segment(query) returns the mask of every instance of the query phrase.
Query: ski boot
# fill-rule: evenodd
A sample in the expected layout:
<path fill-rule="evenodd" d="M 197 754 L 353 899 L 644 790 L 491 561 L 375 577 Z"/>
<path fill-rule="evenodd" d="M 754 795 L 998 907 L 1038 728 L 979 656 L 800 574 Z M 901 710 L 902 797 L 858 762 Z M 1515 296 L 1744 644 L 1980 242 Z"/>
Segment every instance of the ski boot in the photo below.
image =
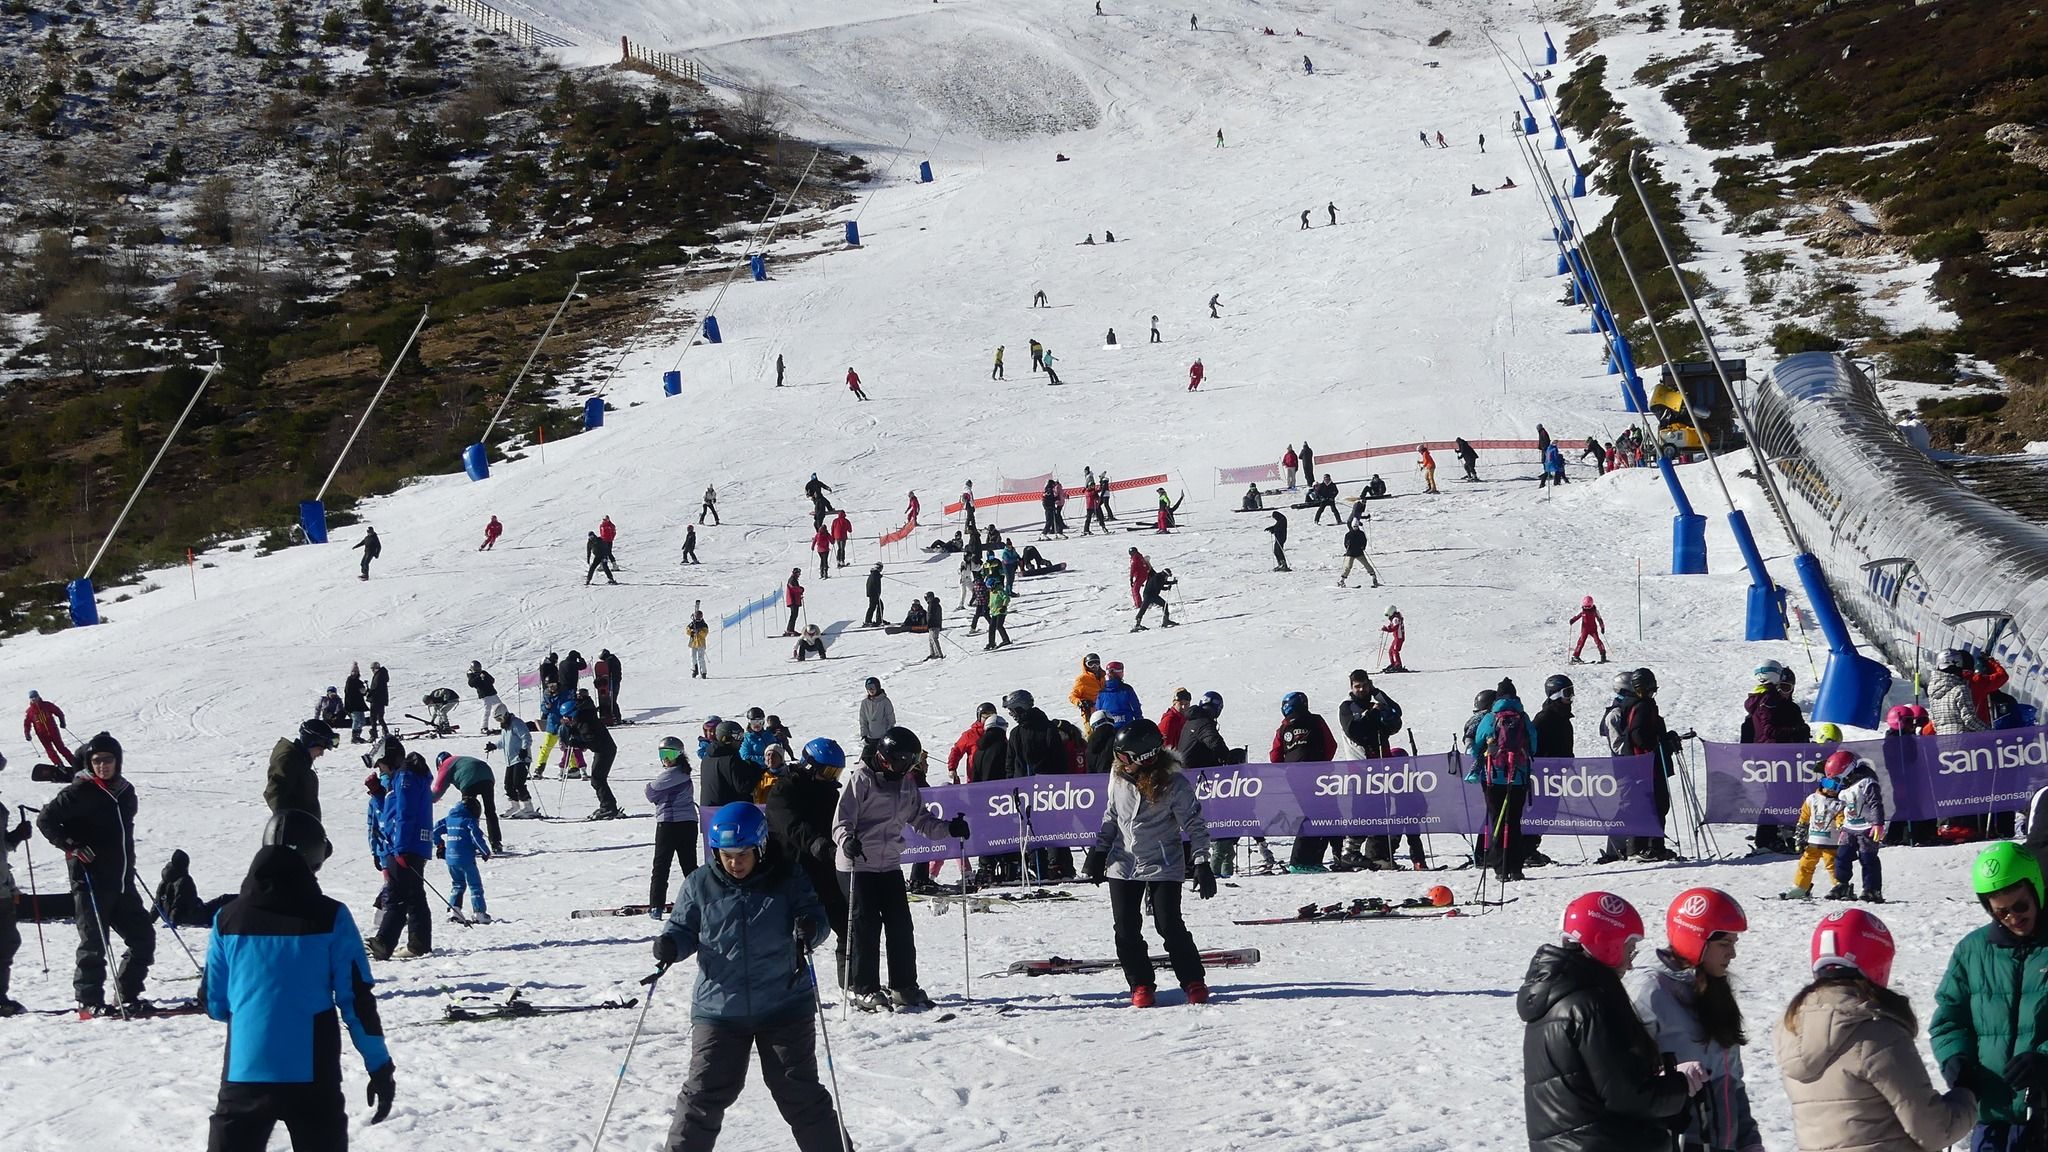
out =
<path fill-rule="evenodd" d="M 1783 900 L 1806 901 L 1811 899 L 1811 887 L 1794 886 L 1781 893 L 1779 898 Z"/>
<path fill-rule="evenodd" d="M 894 1004 L 889 994 L 879 989 L 849 993 L 849 1003 L 852 1008 L 865 1012 L 894 1012 Z"/>
<path fill-rule="evenodd" d="M 1155 990 L 1153 985 L 1140 985 L 1131 989 L 1131 1007 L 1136 1008 L 1149 1008 L 1155 1006 Z"/>
<path fill-rule="evenodd" d="M 1196 980 L 1182 986 L 1186 994 L 1187 1002 L 1192 1005 L 1204 1004 L 1208 1002 L 1209 996 L 1209 989 L 1204 981 Z"/>
<path fill-rule="evenodd" d="M 1827 893 L 1825 898 L 1829 900 L 1850 900 L 1854 898 L 1851 885 L 1846 882 L 1837 882 Z"/>
<path fill-rule="evenodd" d="M 889 989 L 888 996 L 896 1010 L 915 1010 L 929 1008 L 933 1005 L 932 999 L 921 987 L 913 986 L 907 989 Z"/>
<path fill-rule="evenodd" d="M 1881 892 L 1877 890 L 1867 889 L 1860 894 L 1859 898 L 1862 902 L 1878 904 L 1882 904 L 1886 902 Z"/>

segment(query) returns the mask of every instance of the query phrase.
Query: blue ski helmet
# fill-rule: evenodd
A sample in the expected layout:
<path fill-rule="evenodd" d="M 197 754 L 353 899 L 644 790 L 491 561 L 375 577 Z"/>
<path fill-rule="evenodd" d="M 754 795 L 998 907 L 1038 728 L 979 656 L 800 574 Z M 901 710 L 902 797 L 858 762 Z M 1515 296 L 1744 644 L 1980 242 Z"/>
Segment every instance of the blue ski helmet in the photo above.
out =
<path fill-rule="evenodd" d="M 1308 708 L 1308 699 L 1304 693 L 1297 691 L 1284 694 L 1281 704 L 1283 716 L 1292 717 L 1306 713 Z"/>
<path fill-rule="evenodd" d="M 846 760 L 842 747 L 833 739 L 818 736 L 807 742 L 803 749 L 802 755 L 804 762 L 828 768 L 844 768 Z"/>
<path fill-rule="evenodd" d="M 768 838 L 768 822 L 762 810 L 754 804 L 746 802 L 733 802 L 720 807 L 712 817 L 709 830 L 709 839 L 713 850 L 735 850 L 762 847 Z"/>
<path fill-rule="evenodd" d="M 1219 693 L 1213 691 L 1209 691 L 1204 693 L 1199 702 L 1199 707 L 1203 708 L 1212 718 L 1219 716 L 1223 708 L 1223 699 Z"/>

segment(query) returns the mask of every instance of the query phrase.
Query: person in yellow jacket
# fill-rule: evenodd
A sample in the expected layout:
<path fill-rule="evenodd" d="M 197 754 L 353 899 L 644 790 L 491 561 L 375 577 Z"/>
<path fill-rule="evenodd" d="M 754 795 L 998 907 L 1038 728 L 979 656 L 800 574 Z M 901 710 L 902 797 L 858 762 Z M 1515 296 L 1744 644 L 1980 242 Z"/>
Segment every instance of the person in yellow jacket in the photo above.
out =
<path fill-rule="evenodd" d="M 708 640 L 709 628 L 700 608 L 693 612 L 693 616 L 686 629 L 692 665 L 691 678 L 708 678 L 708 668 L 706 662 L 706 651 Z"/>
<path fill-rule="evenodd" d="M 1069 698 L 1083 718 L 1085 731 L 1087 718 L 1094 712 L 1096 699 L 1105 683 L 1106 675 L 1099 655 L 1091 652 L 1083 658 L 1081 669 L 1074 682 Z"/>
<path fill-rule="evenodd" d="M 1785 899 L 1810 900 L 1812 879 L 1818 866 L 1825 860 L 1829 874 L 1833 874 L 1838 832 L 1845 807 L 1839 796 L 1841 780 L 1837 777 L 1823 776 L 1803 803 L 1795 831 L 1795 841 L 1804 847 L 1796 866 L 1794 887 L 1781 895 Z"/>

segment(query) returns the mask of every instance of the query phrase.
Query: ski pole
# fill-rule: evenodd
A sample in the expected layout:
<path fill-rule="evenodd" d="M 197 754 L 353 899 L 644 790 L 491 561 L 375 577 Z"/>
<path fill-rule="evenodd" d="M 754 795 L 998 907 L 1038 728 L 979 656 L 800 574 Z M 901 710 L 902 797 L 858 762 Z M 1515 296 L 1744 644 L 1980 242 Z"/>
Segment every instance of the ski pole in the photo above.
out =
<path fill-rule="evenodd" d="M 47 952 L 42 925 L 43 913 L 36 887 L 32 854 L 33 835 L 23 842 L 28 869 L 31 890 L 32 904 L 37 912 L 35 920 L 43 974 L 48 974 Z M 38 809 L 32 809 L 25 805 L 16 805 L 23 821 L 27 819 L 27 813 Z"/>
<path fill-rule="evenodd" d="M 104 973 L 108 956 L 111 950 L 111 939 L 106 922 L 101 915 L 89 869 L 81 861 L 80 874 L 83 881 L 96 929 L 101 945 L 101 968 Z"/>
<path fill-rule="evenodd" d="M 971 1005 L 971 952 L 968 904 L 966 878 L 968 873 L 967 844 L 964 838 L 960 842 L 960 853 L 959 857 L 962 877 L 961 916 L 963 951 L 963 1000 Z M 956 813 L 956 818 L 964 817 L 964 813 Z"/>
<path fill-rule="evenodd" d="M 669 966 L 663 963 L 649 976 L 639 982 L 647 988 L 642 1006 L 599 1125 L 591 1143 L 592 1152 L 597 1152 L 624 1078 L 648 1012 L 651 1007 L 659 980 Z"/>
<path fill-rule="evenodd" d="M 152 889 L 151 902 L 157 916 L 164 922 L 198 973 L 203 977 L 204 969 L 178 931 L 178 926 L 169 909 L 165 908 Z M 131 859 L 128 877 L 136 883 L 138 892 L 145 889 Z"/>
<path fill-rule="evenodd" d="M 836 1068 L 831 1053 L 827 1023 L 822 1001 L 822 994 L 817 981 L 815 964 L 811 951 L 805 950 L 806 966 L 809 970 L 814 997 L 814 1007 L 817 1015 L 827 1071 L 830 1082 L 836 1122 L 839 1130 L 842 1152 L 852 1152 L 850 1136 L 845 1124 L 841 1103 L 842 1098 L 836 1075 Z"/>
<path fill-rule="evenodd" d="M 845 969 L 840 973 L 842 1002 L 842 1022 L 850 1020 L 852 993 L 850 985 L 856 980 L 857 962 L 863 958 L 863 950 L 860 945 L 860 931 L 858 917 L 858 872 L 850 870 L 847 874 L 848 926 L 848 946 Z M 813 965 L 814 994 L 816 989 L 815 969 Z M 878 925 L 877 935 L 879 944 L 880 931 Z"/>

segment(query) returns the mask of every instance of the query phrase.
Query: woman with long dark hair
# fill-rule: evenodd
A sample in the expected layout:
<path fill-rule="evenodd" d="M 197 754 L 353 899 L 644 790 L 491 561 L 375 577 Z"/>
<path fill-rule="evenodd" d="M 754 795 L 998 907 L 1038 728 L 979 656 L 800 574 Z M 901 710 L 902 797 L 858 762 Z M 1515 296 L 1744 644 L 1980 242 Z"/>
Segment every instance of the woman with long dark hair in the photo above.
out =
<path fill-rule="evenodd" d="M 1728 974 L 1736 955 L 1736 940 L 1748 927 L 1745 912 L 1733 897 L 1718 889 L 1701 887 L 1681 892 L 1666 910 L 1667 946 L 1656 951 L 1656 962 L 1630 980 L 1631 999 L 1637 1013 L 1652 1034 L 1660 1055 L 1683 1064 L 1696 1062 L 1708 1072 L 1705 1084 L 1691 1098 L 1679 1147 L 1717 1152 L 1759 1152 L 1764 1146 L 1746 1094 L 1740 1049 L 1748 1042 L 1741 1011 Z"/>
<path fill-rule="evenodd" d="M 1859 908 L 1831 913 L 1817 925 L 1810 945 L 1814 979 L 1791 999 L 1775 1039 L 1776 1056 L 1792 1106 L 1796 1144 L 1802 1152 L 1933 1152 L 1965 1137 L 1972 1129 L 1977 1102 L 1968 1088 L 1956 1087 L 1943 1094 L 1935 1089 L 1916 1047 L 1918 1020 L 1907 998 L 1887 987 L 1895 950 L 1890 933 L 1877 917 Z"/>

